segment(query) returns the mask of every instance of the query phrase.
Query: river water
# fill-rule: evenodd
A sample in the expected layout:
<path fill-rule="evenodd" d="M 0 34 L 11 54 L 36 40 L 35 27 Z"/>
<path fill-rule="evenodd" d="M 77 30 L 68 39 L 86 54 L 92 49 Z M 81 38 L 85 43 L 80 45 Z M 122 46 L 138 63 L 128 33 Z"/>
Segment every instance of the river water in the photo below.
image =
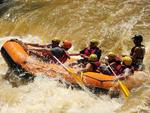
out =
<path fill-rule="evenodd" d="M 150 72 L 150 11 L 150 0 L 7 0 L 2 4 L 0 4 L 0 47 L 7 40 L 13 38 L 18 38 L 26 42 L 39 43 L 45 44 L 55 37 L 62 39 L 60 40 L 69 39 L 73 41 L 73 47 L 70 52 L 74 53 L 85 47 L 88 43 L 90 39 L 94 38 L 98 39 L 100 43 L 99 46 L 102 51 L 102 59 L 108 51 L 115 51 L 119 54 L 125 51 L 129 51 L 133 46 L 131 38 L 136 34 L 142 34 L 144 38 L 143 44 L 146 46 L 146 54 L 144 59 L 145 69 L 142 73 L 147 77 L 147 81 L 140 87 L 132 91 L 132 95 L 126 102 L 123 98 L 111 99 L 106 95 L 96 96 L 88 93 L 88 92 L 80 90 L 75 90 L 65 88 L 63 84 L 60 84 L 49 78 L 37 77 L 34 82 L 27 85 L 23 85 L 19 87 L 12 87 L 9 82 L 3 79 L 3 77 L 7 70 L 7 66 L 2 57 L 0 55 L 0 113 L 150 113 L 150 84 L 149 80 Z"/>

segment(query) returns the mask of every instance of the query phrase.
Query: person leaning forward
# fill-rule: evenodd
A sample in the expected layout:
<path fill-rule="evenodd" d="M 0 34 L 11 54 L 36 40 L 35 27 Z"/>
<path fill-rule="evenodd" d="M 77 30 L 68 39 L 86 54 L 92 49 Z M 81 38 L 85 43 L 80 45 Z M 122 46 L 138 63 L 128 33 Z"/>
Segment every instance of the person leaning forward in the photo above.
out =
<path fill-rule="evenodd" d="M 85 67 L 86 68 L 83 68 L 76 73 L 80 73 L 79 74 L 82 72 L 96 72 L 98 67 L 99 67 L 101 63 L 100 63 L 96 54 L 92 54 L 89 56 L 89 60 Z"/>
<path fill-rule="evenodd" d="M 50 49 L 51 53 L 52 57 L 54 55 L 57 59 L 58 57 L 59 61 L 62 61 L 60 62 L 65 63 L 68 58 L 70 58 L 67 52 L 72 46 L 72 44 L 69 40 L 65 40 L 64 42 L 63 40 L 63 43 L 61 47 L 56 47 L 51 49 L 51 51 Z M 56 62 L 58 62 L 54 60 L 56 59 L 52 59 Z"/>
<path fill-rule="evenodd" d="M 56 63 L 57 61 L 52 57 L 54 56 L 59 59 L 62 63 L 65 63 L 68 58 L 70 58 L 67 52 L 70 48 L 71 48 L 72 44 L 70 41 L 66 40 L 65 41 L 64 40 L 62 44 L 59 48 L 59 45 L 58 47 L 50 48 L 51 49 L 47 48 L 41 48 L 43 49 L 40 48 L 36 49 L 32 49 L 32 51 L 35 50 L 36 51 L 40 51 L 41 52 L 39 56 L 42 56 L 43 61 L 45 61 L 51 63 Z"/>

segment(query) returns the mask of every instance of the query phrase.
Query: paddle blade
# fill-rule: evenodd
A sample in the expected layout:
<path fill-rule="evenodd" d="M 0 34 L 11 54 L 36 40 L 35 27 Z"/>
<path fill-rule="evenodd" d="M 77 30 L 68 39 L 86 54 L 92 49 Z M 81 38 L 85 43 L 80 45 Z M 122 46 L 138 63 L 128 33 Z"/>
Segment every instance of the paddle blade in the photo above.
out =
<path fill-rule="evenodd" d="M 73 78 L 78 82 L 78 84 L 83 86 L 84 85 L 82 79 L 75 73 L 69 70 L 68 73 L 69 71 L 69 73 L 72 77 Z"/>
<path fill-rule="evenodd" d="M 119 79 L 118 82 L 120 86 L 122 91 L 126 98 L 130 96 L 130 93 L 128 89 L 125 84 L 123 84 Z"/>

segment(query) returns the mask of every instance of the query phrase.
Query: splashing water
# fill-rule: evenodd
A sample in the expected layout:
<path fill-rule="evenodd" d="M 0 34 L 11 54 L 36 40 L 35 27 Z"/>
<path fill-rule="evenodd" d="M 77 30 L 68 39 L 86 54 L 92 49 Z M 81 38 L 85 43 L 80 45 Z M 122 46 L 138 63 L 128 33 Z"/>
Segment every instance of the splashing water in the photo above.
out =
<path fill-rule="evenodd" d="M 67 39 L 72 40 L 74 46 L 70 52 L 74 53 L 85 47 L 88 43 L 90 39 L 94 38 L 98 39 L 100 43 L 99 46 L 102 50 L 102 59 L 108 51 L 117 51 L 119 55 L 124 51 L 129 51 L 133 46 L 133 42 L 129 39 L 135 34 L 142 34 L 144 37 L 144 41 L 143 43 L 146 47 L 146 54 L 144 59 L 144 63 L 146 68 L 144 72 L 140 73 L 137 73 L 137 78 L 139 74 L 145 76 L 148 78 L 144 85 L 132 91 L 133 95 L 125 103 L 122 98 L 116 99 L 111 99 L 106 95 L 102 95 L 99 97 L 92 96 L 85 91 L 68 88 L 68 89 L 62 84 L 60 84 L 54 80 L 46 77 L 37 77 L 34 82 L 16 88 L 11 86 L 10 83 L 3 79 L 3 77 L 7 70 L 7 66 L 2 57 L 0 55 L 0 113 L 9 113 L 13 112 L 16 113 L 101 113 L 108 113 L 117 112 L 121 113 L 142 112 L 148 113 L 150 110 L 150 99 L 149 101 L 150 95 L 150 81 L 149 83 L 150 64 L 149 60 L 150 56 L 150 44 L 149 33 L 150 22 L 149 18 L 150 10 L 150 4 L 149 0 L 97 0 L 48 0 L 12 0 L 12 1 L 4 3 L 0 5 L 1 12 L 0 13 L 0 46 L 2 46 L 5 41 L 12 38 L 16 38 L 20 39 L 25 42 L 38 43 L 44 44 L 49 42 L 52 38 L 56 36 L 62 40 Z"/>

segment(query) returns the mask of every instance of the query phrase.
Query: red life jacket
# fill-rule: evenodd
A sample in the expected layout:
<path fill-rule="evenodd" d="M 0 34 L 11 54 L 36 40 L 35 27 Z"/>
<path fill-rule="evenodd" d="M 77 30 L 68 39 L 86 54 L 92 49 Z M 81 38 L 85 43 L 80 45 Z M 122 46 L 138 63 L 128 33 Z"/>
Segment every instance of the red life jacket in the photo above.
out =
<path fill-rule="evenodd" d="M 93 50 L 86 48 L 84 52 L 85 55 L 90 56 L 91 54 L 95 54 L 95 50 Z"/>
<path fill-rule="evenodd" d="M 59 61 L 62 61 L 60 62 L 65 63 L 68 58 L 68 56 L 69 55 L 65 54 L 60 58 L 59 57 Z"/>
<path fill-rule="evenodd" d="M 119 75 L 123 73 L 124 68 L 121 64 L 115 63 L 116 64 L 112 64 L 111 66 L 113 70 L 116 75 Z"/>
<path fill-rule="evenodd" d="M 46 56 L 45 57 L 50 55 L 50 52 L 46 50 L 44 51 L 43 49 L 42 54 L 42 56 Z"/>
<path fill-rule="evenodd" d="M 128 66 L 115 63 L 115 64 L 112 65 L 111 67 L 112 67 L 114 72 L 115 72 L 116 75 L 120 75 L 121 74 L 125 72 L 123 71 L 127 68 L 129 68 L 133 74 L 134 72 L 134 68 L 132 66 Z"/>
<path fill-rule="evenodd" d="M 42 58 L 49 56 L 50 52 L 49 54 L 49 51 L 45 50 L 41 50 L 37 51 L 33 50 L 31 51 L 30 49 L 29 54 L 30 55 L 31 55 L 35 56 L 39 58 L 40 58 L 44 57 Z"/>

